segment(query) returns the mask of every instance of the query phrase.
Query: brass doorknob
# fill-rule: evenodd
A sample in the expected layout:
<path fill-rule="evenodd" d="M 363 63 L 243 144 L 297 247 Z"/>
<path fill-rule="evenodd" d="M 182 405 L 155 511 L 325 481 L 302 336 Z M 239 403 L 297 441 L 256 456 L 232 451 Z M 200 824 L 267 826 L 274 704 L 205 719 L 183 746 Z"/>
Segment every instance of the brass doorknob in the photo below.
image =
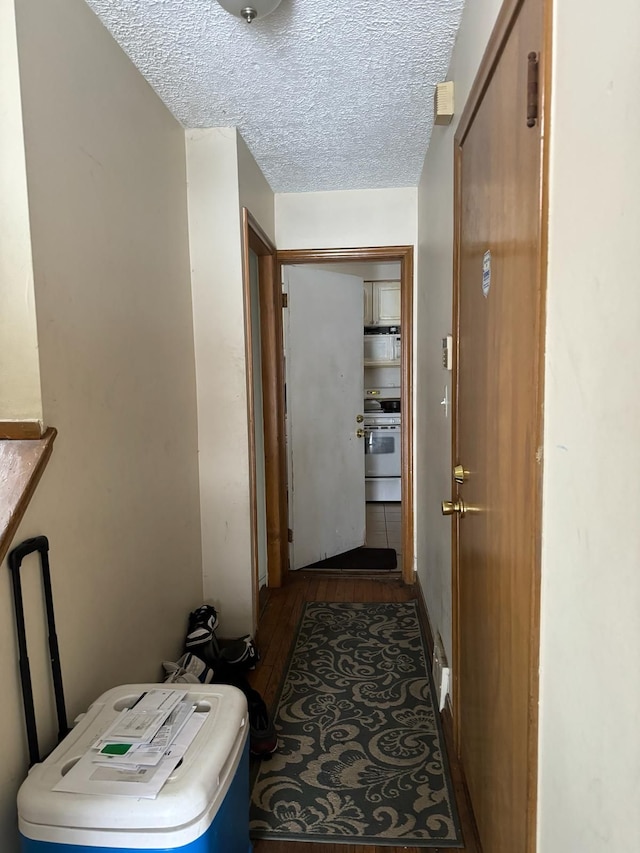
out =
<path fill-rule="evenodd" d="M 356 436 L 359 438 L 364 438 L 365 434 L 365 430 L 362 428 L 360 428 L 356 430 Z"/>
<path fill-rule="evenodd" d="M 356 417 L 356 422 L 358 423 L 362 423 L 364 419 L 364 417 L 362 414 L 358 414 Z"/>
<path fill-rule="evenodd" d="M 454 467 L 453 475 L 455 482 L 461 484 L 465 482 L 468 478 L 469 472 L 465 470 L 463 465 L 459 464 Z"/>
<path fill-rule="evenodd" d="M 442 514 L 446 516 L 452 515 L 458 513 L 461 518 L 465 516 L 467 508 L 463 500 L 460 498 L 454 501 L 442 501 L 441 508 Z"/>

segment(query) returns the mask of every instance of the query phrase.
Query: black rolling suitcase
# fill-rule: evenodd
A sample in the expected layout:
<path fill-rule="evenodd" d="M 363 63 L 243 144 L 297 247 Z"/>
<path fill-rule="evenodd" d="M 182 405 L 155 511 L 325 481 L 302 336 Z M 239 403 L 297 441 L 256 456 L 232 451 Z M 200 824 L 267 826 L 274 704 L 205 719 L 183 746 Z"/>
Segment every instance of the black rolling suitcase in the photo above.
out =
<path fill-rule="evenodd" d="M 23 559 L 36 551 L 40 554 L 43 587 L 48 627 L 48 640 L 58 723 L 58 743 L 69 733 L 67 721 L 55 623 L 49 563 L 48 557 L 49 543 L 46 536 L 39 536 L 24 541 L 9 553 L 8 564 L 12 577 L 19 655 L 19 663 L 28 743 L 30 767 L 41 760 L 39 749 L 30 669 L 28 656 L 20 571 Z"/>

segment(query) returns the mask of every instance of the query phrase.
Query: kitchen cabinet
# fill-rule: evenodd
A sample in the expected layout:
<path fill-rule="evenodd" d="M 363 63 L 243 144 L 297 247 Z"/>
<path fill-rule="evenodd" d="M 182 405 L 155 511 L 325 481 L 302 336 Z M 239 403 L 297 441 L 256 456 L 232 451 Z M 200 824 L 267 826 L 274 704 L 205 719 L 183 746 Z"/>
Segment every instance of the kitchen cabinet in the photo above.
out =
<path fill-rule="evenodd" d="M 401 320 L 400 315 L 400 281 L 364 281 L 364 326 L 383 326 L 400 325 Z"/>

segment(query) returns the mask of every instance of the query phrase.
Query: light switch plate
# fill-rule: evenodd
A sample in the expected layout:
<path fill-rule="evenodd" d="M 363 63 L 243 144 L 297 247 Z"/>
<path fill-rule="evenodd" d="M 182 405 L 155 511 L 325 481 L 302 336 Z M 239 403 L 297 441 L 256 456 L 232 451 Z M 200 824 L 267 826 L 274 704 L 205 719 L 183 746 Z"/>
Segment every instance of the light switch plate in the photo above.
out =
<path fill-rule="evenodd" d="M 451 371 L 453 366 L 453 339 L 452 335 L 446 335 L 442 340 L 442 365 L 444 369 Z"/>

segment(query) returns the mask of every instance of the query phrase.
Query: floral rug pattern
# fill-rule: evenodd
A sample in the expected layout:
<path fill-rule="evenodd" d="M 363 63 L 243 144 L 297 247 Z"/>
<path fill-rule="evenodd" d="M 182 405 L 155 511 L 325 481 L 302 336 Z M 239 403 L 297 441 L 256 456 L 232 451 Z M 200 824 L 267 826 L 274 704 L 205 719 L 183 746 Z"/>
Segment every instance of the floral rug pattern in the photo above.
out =
<path fill-rule="evenodd" d="M 307 603 L 275 715 L 279 747 L 271 759 L 261 763 L 252 791 L 251 832 L 254 838 L 421 846 L 463 846 L 429 672 L 427 654 L 415 603 Z"/>

